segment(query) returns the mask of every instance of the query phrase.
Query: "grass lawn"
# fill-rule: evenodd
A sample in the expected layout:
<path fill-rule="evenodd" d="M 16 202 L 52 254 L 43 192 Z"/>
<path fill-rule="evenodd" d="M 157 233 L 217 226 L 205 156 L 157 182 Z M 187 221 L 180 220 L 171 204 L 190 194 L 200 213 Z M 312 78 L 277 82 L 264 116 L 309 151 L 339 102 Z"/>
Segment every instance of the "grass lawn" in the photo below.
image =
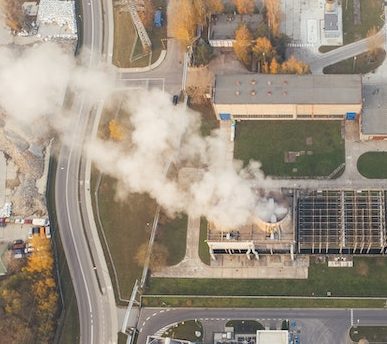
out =
<path fill-rule="evenodd" d="M 155 241 L 163 245 L 168 249 L 169 255 L 167 261 L 168 265 L 175 265 L 179 263 L 184 257 L 186 249 L 186 243 L 187 227 L 188 219 L 186 215 L 182 214 L 173 219 L 167 218 L 163 213 L 160 217 L 159 224 L 156 235 Z"/>
<path fill-rule="evenodd" d="M 365 299 L 308 299 L 286 298 L 238 298 L 222 297 L 218 298 L 210 297 L 194 297 L 190 296 L 174 297 L 158 297 L 142 296 L 142 305 L 152 307 L 196 307 L 219 308 L 383 308 L 385 305 L 385 300 Z"/>
<path fill-rule="evenodd" d="M 219 122 L 216 117 L 215 113 L 211 104 L 209 103 L 205 103 L 207 104 L 190 104 L 189 107 L 193 110 L 199 112 L 201 115 L 201 132 L 202 136 L 208 136 L 210 135 L 212 130 L 219 128 Z"/>
<path fill-rule="evenodd" d="M 144 67 L 156 61 L 159 57 L 162 50 L 166 48 L 166 40 L 167 34 L 165 22 L 161 28 L 152 27 L 152 29 L 147 31 L 152 44 L 152 55 L 150 60 L 148 53 L 144 57 L 142 45 L 140 39 L 136 39 L 137 35 L 137 32 L 132 20 L 130 13 L 124 11 L 118 6 L 114 6 L 114 37 L 113 60 L 113 64 L 121 68 L 136 67 Z M 155 7 L 160 8 L 165 12 L 165 0 L 159 0 L 154 3 Z"/>
<path fill-rule="evenodd" d="M 144 243 L 149 241 L 150 233 L 156 208 L 156 203 L 145 194 L 131 194 L 124 200 L 116 200 L 116 191 L 117 183 L 115 179 L 104 175 L 101 181 L 98 194 L 98 198 L 99 212 L 102 226 L 117 274 L 118 281 L 122 298 L 129 299 L 136 279 L 141 278 L 143 268 L 135 263 L 134 257 L 139 246 Z M 115 274 L 111 274 L 113 282 Z M 109 256 L 105 254 L 108 259 Z"/>
<path fill-rule="evenodd" d="M 133 46 L 135 43 L 137 34 L 129 12 L 120 11 L 119 7 L 114 6 L 114 39 L 113 56 L 112 58 L 113 64 L 119 67 L 129 67 Z"/>
<path fill-rule="evenodd" d="M 167 337 L 179 339 L 186 340 L 193 342 L 197 342 L 202 340 L 203 336 L 203 328 L 200 322 L 199 321 L 191 320 L 187 320 L 189 321 L 185 321 L 178 324 L 174 327 L 169 328 L 163 335 L 163 337 Z M 201 333 L 202 334 L 198 337 L 195 333 L 197 331 Z"/>
<path fill-rule="evenodd" d="M 205 240 L 207 240 L 207 222 L 206 218 L 202 217 L 200 222 L 200 226 L 199 247 L 199 256 L 203 263 L 210 265 L 210 261 L 211 259 L 208 246 Z"/>
<path fill-rule="evenodd" d="M 257 321 L 249 320 L 232 320 L 227 322 L 225 326 L 228 327 L 233 327 L 236 334 L 256 334 L 256 331 L 265 329 L 263 325 Z"/>
<path fill-rule="evenodd" d="M 366 37 L 369 30 L 375 26 L 379 30 L 384 25 L 384 21 L 382 18 L 384 11 L 384 5 L 383 0 L 360 0 L 361 14 L 361 24 L 357 25 L 354 24 L 354 17 L 353 4 L 354 0 L 342 0 L 343 14 L 343 44 L 348 44 Z M 338 48 L 335 46 L 320 46 L 319 51 L 323 53 Z"/>
<path fill-rule="evenodd" d="M 360 156 L 357 162 L 357 166 L 358 170 L 364 177 L 372 179 L 387 178 L 387 152 L 367 152 Z"/>
<path fill-rule="evenodd" d="M 350 328 L 350 337 L 354 342 L 358 342 L 360 339 L 364 338 L 368 340 L 368 342 L 373 343 L 386 343 L 387 341 L 387 326 L 359 326 L 355 327 Z"/>
<path fill-rule="evenodd" d="M 345 159 L 345 145 L 341 133 L 341 121 L 300 121 L 243 121 L 238 123 L 236 127 L 236 133 L 234 158 L 242 160 L 246 165 L 250 159 L 262 162 L 262 169 L 265 175 L 278 176 L 307 176 L 311 177 L 320 176 L 327 176 L 335 170 Z M 285 156 L 289 152 L 299 152 L 300 156 L 296 157 L 294 162 L 285 162 Z"/>
<path fill-rule="evenodd" d="M 305 280 L 278 279 L 274 281 L 269 279 L 183 279 L 161 278 L 152 278 L 145 294 L 156 295 L 204 295 L 225 296 L 229 295 L 242 296 L 259 296 L 263 295 L 272 296 L 309 296 L 322 297 L 327 296 L 328 291 L 334 296 L 367 297 L 387 297 L 387 260 L 383 257 L 354 257 L 354 268 L 328 268 L 326 263 L 322 263 L 312 262 L 309 271 L 309 278 Z"/>
<path fill-rule="evenodd" d="M 381 65 L 385 59 L 386 53 L 383 49 L 378 49 L 375 54 L 375 56 L 373 56 L 368 52 L 361 54 L 356 56 L 356 60 L 352 58 L 344 60 L 332 65 L 328 66 L 323 69 L 323 74 L 365 74 L 371 72 Z"/>

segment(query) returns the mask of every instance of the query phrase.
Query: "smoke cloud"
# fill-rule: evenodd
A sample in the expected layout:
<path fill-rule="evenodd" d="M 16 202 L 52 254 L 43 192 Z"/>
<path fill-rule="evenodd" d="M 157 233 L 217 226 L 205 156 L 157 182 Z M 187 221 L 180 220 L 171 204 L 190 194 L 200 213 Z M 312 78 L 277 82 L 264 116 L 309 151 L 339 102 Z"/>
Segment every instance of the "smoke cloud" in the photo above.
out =
<path fill-rule="evenodd" d="M 129 119 L 132 130 L 130 143 L 95 140 L 89 144 L 88 150 L 97 166 L 101 171 L 117 178 L 120 183 L 120 192 L 148 192 L 166 211 L 174 213 L 185 212 L 192 216 L 205 216 L 210 220 L 226 227 L 231 227 L 246 224 L 257 215 L 268 221 L 281 212 L 275 204 L 261 195 L 262 187 L 271 187 L 271 181 L 264 178 L 259 163 L 253 162 L 243 169 L 241 162 L 228 160 L 226 153 L 227 147 L 225 139 L 220 136 L 219 130 L 215 130 L 210 137 L 202 137 L 200 133 L 200 115 L 181 106 L 173 106 L 169 96 L 155 90 L 150 92 L 144 91 L 129 95 L 122 105 L 130 114 Z"/>

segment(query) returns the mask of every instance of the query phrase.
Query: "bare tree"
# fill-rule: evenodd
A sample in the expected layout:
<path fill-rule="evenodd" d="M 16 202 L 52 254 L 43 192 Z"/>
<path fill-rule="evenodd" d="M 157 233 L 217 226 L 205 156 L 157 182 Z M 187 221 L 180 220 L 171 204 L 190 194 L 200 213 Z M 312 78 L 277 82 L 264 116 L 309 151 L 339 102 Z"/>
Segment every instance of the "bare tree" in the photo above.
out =
<path fill-rule="evenodd" d="M 190 97 L 190 101 L 193 103 L 202 103 L 206 102 L 206 94 L 208 94 L 211 88 L 212 83 L 214 78 L 213 74 L 209 71 L 208 67 L 201 67 L 197 68 L 190 68 L 188 75 L 187 86 L 187 93 Z"/>

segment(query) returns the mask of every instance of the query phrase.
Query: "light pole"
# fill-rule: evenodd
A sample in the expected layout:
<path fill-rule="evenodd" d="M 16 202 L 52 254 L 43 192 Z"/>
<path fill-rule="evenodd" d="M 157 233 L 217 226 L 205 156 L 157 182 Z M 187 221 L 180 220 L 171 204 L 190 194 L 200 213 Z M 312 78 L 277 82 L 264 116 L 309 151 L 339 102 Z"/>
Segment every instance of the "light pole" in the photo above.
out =
<path fill-rule="evenodd" d="M 354 56 L 353 63 L 353 74 L 355 72 L 356 64 L 357 56 Z"/>

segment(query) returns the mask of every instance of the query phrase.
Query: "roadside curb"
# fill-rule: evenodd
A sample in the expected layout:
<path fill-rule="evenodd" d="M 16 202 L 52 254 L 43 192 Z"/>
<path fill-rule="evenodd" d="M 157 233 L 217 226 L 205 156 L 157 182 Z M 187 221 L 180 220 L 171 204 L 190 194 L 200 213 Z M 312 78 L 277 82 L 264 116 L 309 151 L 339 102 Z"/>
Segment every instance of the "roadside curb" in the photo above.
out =
<path fill-rule="evenodd" d="M 116 67 L 117 71 L 121 73 L 133 73 L 144 72 L 152 70 L 158 67 L 165 59 L 167 52 L 166 48 L 165 50 L 162 50 L 158 59 L 152 64 L 146 67 L 128 68 L 122 68 Z"/>

